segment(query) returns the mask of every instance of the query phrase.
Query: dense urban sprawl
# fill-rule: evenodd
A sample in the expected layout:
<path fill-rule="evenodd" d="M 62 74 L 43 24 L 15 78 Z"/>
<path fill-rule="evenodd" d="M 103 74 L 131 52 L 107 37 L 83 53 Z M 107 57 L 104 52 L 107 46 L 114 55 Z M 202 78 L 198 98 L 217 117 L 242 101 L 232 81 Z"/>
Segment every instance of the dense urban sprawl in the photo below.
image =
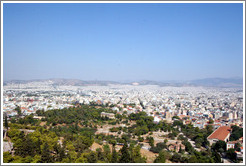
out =
<path fill-rule="evenodd" d="M 11 122 L 14 129 L 13 123 L 21 124 L 20 119 L 31 116 L 31 118 L 40 120 L 40 123 L 34 125 L 43 127 L 52 131 L 53 125 L 56 130 L 58 122 L 52 124 L 46 116 L 54 110 L 78 109 L 80 107 L 91 106 L 95 109 L 106 108 L 100 112 L 100 117 L 106 117 L 106 123 L 96 124 L 90 128 L 95 128 L 95 141 L 90 143 L 90 150 L 98 152 L 101 147 L 105 153 L 105 146 L 111 146 L 111 152 L 113 143 L 106 138 L 101 138 L 110 135 L 122 139 L 124 134 L 135 133 L 129 136 L 132 140 L 137 141 L 136 145 L 140 145 L 141 149 L 136 149 L 130 150 L 130 156 L 134 154 L 133 152 L 138 150 L 145 159 L 134 160 L 117 160 L 117 162 L 195 162 L 215 162 L 216 159 L 211 160 L 205 159 L 200 159 L 198 153 L 211 153 L 212 156 L 217 155 L 217 161 L 226 162 L 240 162 L 243 155 L 243 144 L 242 131 L 239 135 L 235 132 L 241 130 L 243 126 L 243 90 L 239 88 L 191 87 L 174 87 L 150 85 L 138 85 L 138 83 L 134 83 L 130 85 L 118 85 L 96 86 L 97 85 L 85 86 L 55 85 L 50 81 L 44 82 L 33 82 L 25 84 L 8 84 L 4 86 L 3 95 L 3 112 L 7 121 L 11 134 Z M 4 142 L 4 148 L 5 154 L 9 159 L 7 162 L 15 161 L 13 151 L 19 151 L 13 140 L 14 136 L 8 133 Z M 123 141 L 116 138 L 115 151 L 125 158 L 124 150 L 131 147 L 125 147 L 125 142 L 132 142 L 123 138 Z M 76 151 L 77 159 L 57 160 L 53 159 L 52 162 L 94 162 L 84 155 L 78 155 L 79 151 Z M 147 130 L 139 127 L 139 131 L 131 131 L 131 126 L 140 124 L 147 125 Z M 144 123 L 139 120 L 137 115 L 145 117 L 152 117 L 152 123 L 143 118 Z M 197 135 L 188 135 L 189 128 L 197 131 Z M 80 118 L 77 122 L 81 123 L 81 128 L 90 124 L 85 123 Z M 100 159 L 101 162 L 111 162 L 113 153 L 107 160 Z M 207 132 L 200 137 L 196 136 L 203 131 Z M 61 145 L 64 136 L 57 140 Z M 64 155 L 69 153 L 69 148 L 66 148 Z M 37 157 L 37 162 L 42 162 L 43 160 Z M 38 128 L 30 129 L 25 127 L 33 132 Z M 160 157 L 165 155 L 165 161 Z M 127 121 L 127 123 L 123 123 L 122 119 Z M 193 150 L 188 150 L 190 145 Z M 233 148 L 233 153 L 228 151 Z M 12 155 L 12 159 L 9 155 L 8 151 Z M 215 146 L 221 147 L 216 150 Z M 236 154 L 237 157 L 230 157 Z M 154 156 L 151 158 L 146 156 Z"/>

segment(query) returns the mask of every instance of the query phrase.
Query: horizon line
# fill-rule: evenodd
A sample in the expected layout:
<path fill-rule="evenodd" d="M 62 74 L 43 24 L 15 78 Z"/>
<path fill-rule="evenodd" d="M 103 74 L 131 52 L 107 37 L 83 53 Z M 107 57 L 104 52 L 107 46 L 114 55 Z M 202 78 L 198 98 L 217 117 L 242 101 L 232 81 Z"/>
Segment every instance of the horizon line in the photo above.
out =
<path fill-rule="evenodd" d="M 236 76 L 232 76 L 234 77 L 212 77 L 198 78 L 183 80 L 171 79 L 163 80 L 147 79 L 138 79 L 134 80 L 130 79 L 117 80 L 105 79 L 106 80 L 98 79 L 88 79 L 72 78 L 61 78 L 57 77 L 49 78 L 40 78 L 24 79 L 12 79 L 4 80 L 3 78 L 3 82 L 14 81 L 29 81 L 40 80 L 38 81 L 45 80 L 53 80 L 58 79 L 67 80 L 71 80 L 88 81 L 103 81 L 120 82 L 133 82 L 150 81 L 162 82 L 167 81 L 177 81 L 175 82 L 184 81 L 191 81 L 196 80 L 213 79 L 242 79 L 245 77 Z"/>

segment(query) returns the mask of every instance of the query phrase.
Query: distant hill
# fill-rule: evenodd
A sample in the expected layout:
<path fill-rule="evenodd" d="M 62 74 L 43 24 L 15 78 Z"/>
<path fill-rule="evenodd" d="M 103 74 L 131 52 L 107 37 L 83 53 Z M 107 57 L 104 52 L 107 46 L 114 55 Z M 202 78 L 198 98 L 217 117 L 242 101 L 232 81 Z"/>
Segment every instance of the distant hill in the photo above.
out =
<path fill-rule="evenodd" d="M 95 85 L 105 86 L 109 84 L 117 84 L 117 82 L 111 81 L 85 81 L 77 79 L 65 79 L 59 78 L 55 78 L 53 79 L 41 79 L 25 80 L 18 80 L 4 81 L 4 85 L 11 84 L 9 83 L 20 84 L 24 84 L 34 82 L 49 82 L 53 85 L 65 85 L 78 86 Z"/>
<path fill-rule="evenodd" d="M 200 79 L 188 81 L 157 81 L 145 80 L 137 82 L 140 85 L 151 85 L 168 86 L 173 86 L 177 87 L 186 86 L 197 86 L 214 87 L 242 87 L 243 85 L 243 78 L 235 77 L 233 78 L 210 78 Z"/>
<path fill-rule="evenodd" d="M 235 77 L 237 78 L 209 78 L 203 79 L 193 80 L 187 83 L 189 84 L 197 86 L 207 86 L 224 87 L 242 87 L 243 85 L 243 78 L 239 78 Z"/>
<path fill-rule="evenodd" d="M 87 86 L 91 85 L 106 86 L 110 84 L 128 84 L 133 85 L 133 83 L 137 84 L 138 85 L 149 85 L 168 86 L 173 86 L 177 87 L 188 86 L 195 86 L 216 87 L 242 87 L 243 85 L 243 78 L 212 78 L 200 79 L 188 81 L 159 81 L 145 80 L 136 82 L 136 81 L 125 83 L 113 81 L 96 81 L 98 80 L 91 81 L 87 81 L 76 79 L 68 79 L 56 78 L 54 79 L 45 79 L 25 80 L 18 80 L 4 81 L 4 85 L 6 85 L 10 83 L 19 84 L 24 84 L 32 82 L 48 82 L 53 85 L 61 85 L 82 86 Z"/>

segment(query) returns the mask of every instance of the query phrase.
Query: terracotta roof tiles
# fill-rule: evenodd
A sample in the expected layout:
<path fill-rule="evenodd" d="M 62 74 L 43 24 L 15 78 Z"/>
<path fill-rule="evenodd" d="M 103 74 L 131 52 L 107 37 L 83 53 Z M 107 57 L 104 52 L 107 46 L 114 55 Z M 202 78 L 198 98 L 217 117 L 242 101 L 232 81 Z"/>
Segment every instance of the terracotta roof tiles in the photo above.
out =
<path fill-rule="evenodd" d="M 220 127 L 211 134 L 208 138 L 209 139 L 216 139 L 224 141 L 228 135 L 229 133 L 230 135 L 230 130 L 232 129 L 228 126 L 222 126 Z"/>

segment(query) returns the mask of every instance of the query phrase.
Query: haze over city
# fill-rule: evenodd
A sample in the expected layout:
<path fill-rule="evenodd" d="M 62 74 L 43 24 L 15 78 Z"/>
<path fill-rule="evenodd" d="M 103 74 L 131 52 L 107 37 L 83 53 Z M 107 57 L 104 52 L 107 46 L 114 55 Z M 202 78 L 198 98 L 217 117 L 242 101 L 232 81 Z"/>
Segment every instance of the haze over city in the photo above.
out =
<path fill-rule="evenodd" d="M 131 81 L 140 80 L 187 80 L 218 77 L 224 78 L 237 77 L 243 77 L 243 4 L 132 4 L 105 4 L 6 4 L 2 7 L 4 11 L 3 20 L 3 68 L 4 80 L 17 80 L 60 78 L 91 80 Z"/>

